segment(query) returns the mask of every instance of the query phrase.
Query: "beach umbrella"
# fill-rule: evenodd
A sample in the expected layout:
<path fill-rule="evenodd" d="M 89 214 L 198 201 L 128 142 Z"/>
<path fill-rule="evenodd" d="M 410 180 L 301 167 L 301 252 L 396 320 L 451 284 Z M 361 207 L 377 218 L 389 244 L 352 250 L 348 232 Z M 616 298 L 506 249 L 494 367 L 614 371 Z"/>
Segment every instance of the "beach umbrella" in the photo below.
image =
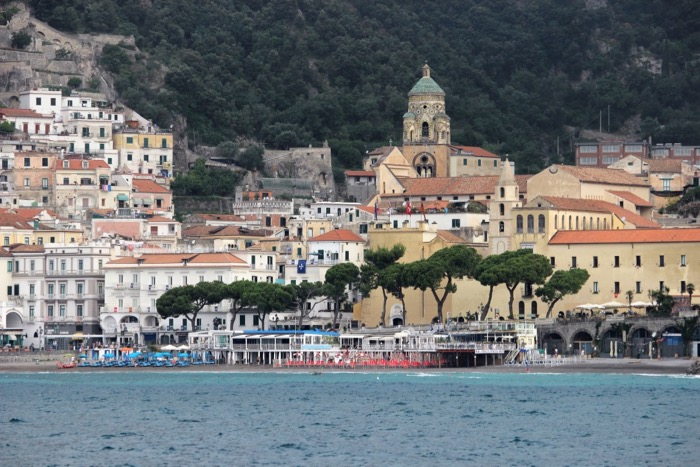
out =
<path fill-rule="evenodd" d="M 615 301 L 611 301 L 611 302 L 604 303 L 600 306 L 607 309 L 618 308 L 622 308 L 628 306 L 623 303 Z"/>
<path fill-rule="evenodd" d="M 168 351 L 177 350 L 178 348 L 174 346 L 169 344 L 161 348 L 161 350 L 166 351 Z"/>
<path fill-rule="evenodd" d="M 178 354 L 178 357 L 181 358 L 188 358 L 191 356 L 188 353 L 182 352 Z"/>
<path fill-rule="evenodd" d="M 579 305 L 575 307 L 575 308 L 587 310 L 590 310 L 597 306 L 597 305 L 596 305 L 588 303 L 580 305 Z"/>
<path fill-rule="evenodd" d="M 631 307 L 636 308 L 645 308 L 651 306 L 652 306 L 652 304 L 648 302 L 641 301 L 631 302 Z"/>
<path fill-rule="evenodd" d="M 86 359 L 87 357 L 87 355 L 85 354 L 80 353 L 78 357 L 81 359 Z"/>
<path fill-rule="evenodd" d="M 179 350 L 188 350 L 191 348 L 187 345 L 182 345 L 176 348 Z"/>

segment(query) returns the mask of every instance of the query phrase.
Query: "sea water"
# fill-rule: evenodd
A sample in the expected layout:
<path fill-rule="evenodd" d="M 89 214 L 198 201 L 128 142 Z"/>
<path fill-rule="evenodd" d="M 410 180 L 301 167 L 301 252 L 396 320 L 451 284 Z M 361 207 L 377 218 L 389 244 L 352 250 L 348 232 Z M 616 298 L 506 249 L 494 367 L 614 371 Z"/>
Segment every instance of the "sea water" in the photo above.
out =
<path fill-rule="evenodd" d="M 0 373 L 0 466 L 102 466 L 281 465 L 318 466 L 353 465 L 591 465 L 600 466 L 639 465 L 696 466 L 700 458 L 700 379 L 691 377 L 638 375 L 435 372 L 356 373 L 228 372 L 104 372 Z"/>

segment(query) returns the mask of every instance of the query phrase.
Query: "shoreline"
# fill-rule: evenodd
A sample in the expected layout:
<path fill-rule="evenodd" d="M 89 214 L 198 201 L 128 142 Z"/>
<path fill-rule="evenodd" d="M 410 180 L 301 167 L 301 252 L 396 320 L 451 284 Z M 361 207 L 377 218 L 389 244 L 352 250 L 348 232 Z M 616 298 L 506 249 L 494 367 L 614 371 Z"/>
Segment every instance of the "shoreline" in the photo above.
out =
<path fill-rule="evenodd" d="M 249 372 L 274 372 L 285 373 L 364 372 L 381 373 L 397 372 L 480 373 L 499 373 L 566 374 L 585 373 L 620 374 L 686 375 L 686 372 L 697 359 L 673 359 L 651 360 L 623 359 L 599 359 L 589 359 L 574 363 L 565 363 L 545 366 L 532 365 L 528 368 L 523 365 L 493 366 L 486 366 L 463 368 L 423 368 L 417 369 L 358 367 L 354 369 L 350 368 L 320 367 L 296 368 L 250 365 L 206 365 L 171 368 L 165 368 L 169 372 L 228 372 L 232 373 Z M 56 360 L 41 360 L 37 362 L 6 362 L 0 360 L 0 373 L 53 373 L 104 372 L 142 372 L 146 373 L 163 372 L 163 368 L 125 367 L 119 368 L 107 368 L 79 367 L 68 369 L 56 368 Z"/>

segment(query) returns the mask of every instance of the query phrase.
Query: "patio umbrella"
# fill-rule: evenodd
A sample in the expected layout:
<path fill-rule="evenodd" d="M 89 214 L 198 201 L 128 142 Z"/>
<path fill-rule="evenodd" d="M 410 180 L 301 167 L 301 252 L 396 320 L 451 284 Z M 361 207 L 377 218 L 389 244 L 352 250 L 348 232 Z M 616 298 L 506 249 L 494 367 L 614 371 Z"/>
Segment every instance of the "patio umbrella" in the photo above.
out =
<path fill-rule="evenodd" d="M 598 305 L 587 303 L 585 304 L 579 305 L 575 307 L 575 308 L 587 310 L 590 310 L 597 306 Z"/>
<path fill-rule="evenodd" d="M 191 356 L 188 353 L 182 352 L 178 354 L 178 357 L 181 358 L 188 358 Z"/>
<path fill-rule="evenodd" d="M 191 348 L 187 345 L 182 345 L 176 348 L 179 350 L 188 350 Z"/>
<path fill-rule="evenodd" d="M 631 307 L 636 308 L 645 308 L 652 305 L 651 303 L 642 301 L 631 302 Z"/>
<path fill-rule="evenodd" d="M 601 306 L 607 309 L 610 308 L 610 309 L 615 308 L 622 308 L 627 306 L 626 304 L 619 302 L 615 301 L 611 301 L 603 304 Z"/>
<path fill-rule="evenodd" d="M 161 350 L 168 351 L 177 350 L 178 348 L 174 346 L 169 344 L 161 348 Z"/>

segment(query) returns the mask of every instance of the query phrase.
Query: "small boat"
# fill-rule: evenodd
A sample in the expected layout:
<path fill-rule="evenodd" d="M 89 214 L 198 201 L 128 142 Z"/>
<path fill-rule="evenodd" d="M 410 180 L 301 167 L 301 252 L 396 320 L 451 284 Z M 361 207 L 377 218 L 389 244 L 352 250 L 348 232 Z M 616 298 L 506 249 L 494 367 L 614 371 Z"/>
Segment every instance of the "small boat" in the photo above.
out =
<path fill-rule="evenodd" d="M 75 362 L 66 363 L 58 361 L 56 363 L 58 369 L 64 369 L 75 368 L 77 365 L 77 363 Z"/>

